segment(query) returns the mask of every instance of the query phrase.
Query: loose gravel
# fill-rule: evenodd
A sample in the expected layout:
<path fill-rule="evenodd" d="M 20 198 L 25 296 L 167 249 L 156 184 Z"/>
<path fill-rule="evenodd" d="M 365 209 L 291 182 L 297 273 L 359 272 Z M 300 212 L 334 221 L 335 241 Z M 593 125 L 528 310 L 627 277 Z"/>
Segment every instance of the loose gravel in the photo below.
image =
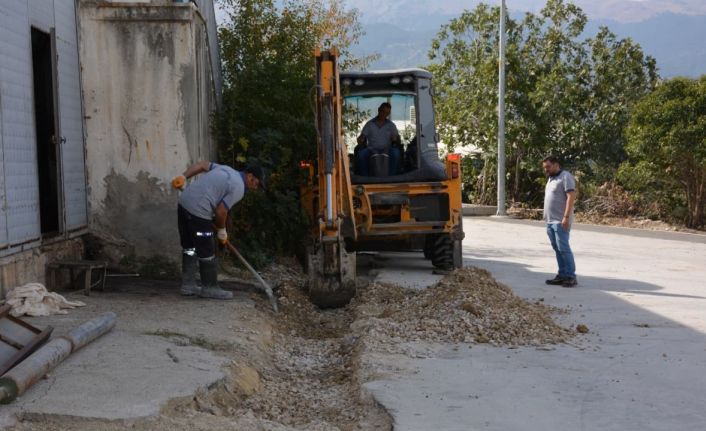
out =
<path fill-rule="evenodd" d="M 473 267 L 456 270 L 431 287 L 423 290 L 410 289 L 390 284 L 373 283 L 360 291 L 354 305 L 359 309 L 360 318 L 367 319 L 370 342 L 379 346 L 394 346 L 400 342 L 489 343 L 496 346 L 507 345 L 512 346 L 554 344 L 568 341 L 574 332 L 555 323 L 551 316 L 564 311 L 538 302 L 532 303 L 515 295 L 510 288 L 498 282 L 485 270 Z"/>

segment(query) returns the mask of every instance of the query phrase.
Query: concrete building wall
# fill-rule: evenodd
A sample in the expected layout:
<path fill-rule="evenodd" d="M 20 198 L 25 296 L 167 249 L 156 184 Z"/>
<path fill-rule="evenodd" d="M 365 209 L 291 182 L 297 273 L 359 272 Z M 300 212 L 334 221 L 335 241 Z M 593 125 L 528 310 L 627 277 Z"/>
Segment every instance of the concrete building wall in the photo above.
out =
<path fill-rule="evenodd" d="M 58 258 L 81 258 L 83 251 L 82 241 L 73 239 L 83 234 L 87 223 L 83 128 L 80 98 L 75 3 L 71 1 L 12 0 L 0 2 L 0 298 L 7 289 L 24 283 L 45 281 L 45 263 Z M 45 126 L 36 122 L 32 46 L 32 28 L 45 34 L 55 47 L 54 64 L 50 73 L 54 76 L 54 109 L 58 112 L 56 128 L 57 147 L 55 164 L 59 167 L 53 190 L 59 197 L 58 209 L 55 215 L 59 228 L 55 231 L 43 233 L 40 221 L 40 207 L 39 162 L 44 159 L 39 155 L 36 129 Z"/>
<path fill-rule="evenodd" d="M 198 159 L 214 159 L 216 148 L 210 133 L 210 116 L 217 106 L 220 72 L 213 69 L 212 56 L 219 54 L 209 49 L 209 30 L 215 38 L 215 22 L 209 22 L 197 3 L 156 0 L 134 3 L 81 0 L 79 4 L 81 65 L 86 124 L 90 230 L 113 246 L 113 258 L 133 254 L 140 256 L 163 255 L 176 257 L 179 248 L 176 224 L 177 193 L 170 188 L 170 179 Z M 214 8 L 210 1 L 200 2 L 202 7 Z"/>

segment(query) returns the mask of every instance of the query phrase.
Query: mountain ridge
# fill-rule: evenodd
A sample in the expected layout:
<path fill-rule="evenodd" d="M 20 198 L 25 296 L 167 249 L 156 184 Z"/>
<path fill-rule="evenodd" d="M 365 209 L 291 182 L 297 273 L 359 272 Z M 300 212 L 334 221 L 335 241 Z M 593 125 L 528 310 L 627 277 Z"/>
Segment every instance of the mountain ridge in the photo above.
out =
<path fill-rule="evenodd" d="M 640 45 L 645 53 L 655 58 L 661 75 L 666 78 L 677 76 L 696 77 L 706 73 L 706 44 L 701 43 L 706 40 L 706 15 L 689 15 L 666 12 L 638 22 L 619 22 L 614 20 L 602 19 L 589 20 L 584 33 L 585 38 L 596 34 L 600 26 L 606 26 L 621 38 L 630 37 Z M 393 23 L 376 22 L 364 24 L 363 28 L 366 32 L 357 46 L 353 48 L 353 53 L 359 56 L 375 52 L 380 53 L 380 59 L 370 65 L 370 69 L 388 69 L 423 66 L 430 62 L 427 56 L 432 41 L 442 24 L 449 22 L 455 15 L 427 15 L 425 20 L 427 25 L 417 25 L 411 17 L 404 27 Z"/>

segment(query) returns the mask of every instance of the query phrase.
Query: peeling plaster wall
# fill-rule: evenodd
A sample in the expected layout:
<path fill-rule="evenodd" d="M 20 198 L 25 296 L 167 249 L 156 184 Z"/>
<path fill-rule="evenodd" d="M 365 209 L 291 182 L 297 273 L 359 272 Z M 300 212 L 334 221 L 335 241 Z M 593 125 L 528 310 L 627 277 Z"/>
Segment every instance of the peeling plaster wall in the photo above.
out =
<path fill-rule="evenodd" d="M 134 253 L 139 256 L 163 255 L 177 257 L 179 248 L 176 221 L 177 193 L 170 188 L 169 181 L 196 160 L 215 158 L 215 146 L 210 134 L 209 120 L 217 100 L 208 48 L 206 25 L 196 4 L 153 1 L 146 5 L 80 0 L 80 48 L 86 124 L 90 231 L 98 236 L 129 244 L 126 251 L 124 246 L 122 254 Z"/>

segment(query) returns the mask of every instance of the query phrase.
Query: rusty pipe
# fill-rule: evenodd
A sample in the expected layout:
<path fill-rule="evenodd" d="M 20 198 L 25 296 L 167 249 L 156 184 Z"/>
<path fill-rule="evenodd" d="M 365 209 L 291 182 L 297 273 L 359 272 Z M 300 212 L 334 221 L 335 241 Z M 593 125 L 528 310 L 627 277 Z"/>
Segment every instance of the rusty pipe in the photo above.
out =
<path fill-rule="evenodd" d="M 7 404 L 13 401 L 69 356 L 94 340 L 113 329 L 116 323 L 116 315 L 111 311 L 84 323 L 71 331 L 66 335 L 53 339 L 9 371 L 0 378 L 0 404 Z"/>

